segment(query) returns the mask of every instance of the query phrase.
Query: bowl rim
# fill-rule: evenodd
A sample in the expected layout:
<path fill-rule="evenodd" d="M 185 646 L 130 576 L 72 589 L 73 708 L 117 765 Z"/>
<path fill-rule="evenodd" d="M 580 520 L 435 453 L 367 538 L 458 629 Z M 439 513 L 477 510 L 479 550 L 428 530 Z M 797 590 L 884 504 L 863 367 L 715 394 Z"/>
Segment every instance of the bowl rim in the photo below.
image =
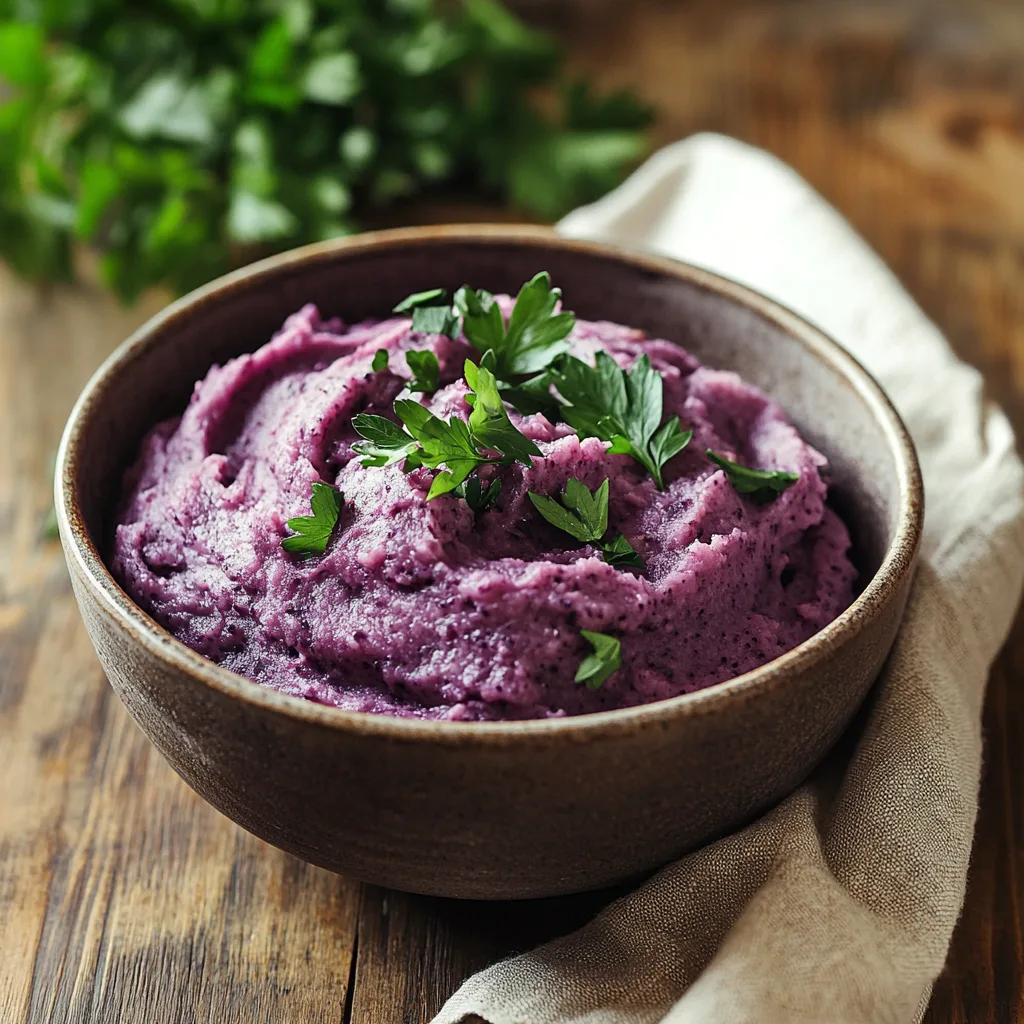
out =
<path fill-rule="evenodd" d="M 376 231 L 304 246 L 262 260 L 221 277 L 172 302 L 133 332 L 98 368 L 83 389 L 68 418 L 57 453 L 54 496 L 59 532 L 69 566 L 85 582 L 104 615 L 157 659 L 223 695 L 263 710 L 342 732 L 385 737 L 393 741 L 462 746 L 548 745 L 553 742 L 588 742 L 641 729 L 665 729 L 674 719 L 719 713 L 731 705 L 782 687 L 790 676 L 814 668 L 865 628 L 914 567 L 923 529 L 924 497 L 920 468 L 911 436 L 885 392 L 858 360 L 811 322 L 753 289 L 693 264 L 605 243 L 563 237 L 544 227 L 500 224 L 450 224 Z M 764 665 L 697 691 L 637 706 L 548 719 L 493 722 L 467 722 L 407 718 L 340 709 L 279 692 L 211 662 L 168 633 L 127 595 L 108 570 L 79 510 L 75 468 L 86 425 L 124 367 L 137 360 L 172 323 L 239 289 L 247 289 L 311 263 L 329 262 L 337 256 L 400 248 L 410 244 L 443 246 L 452 242 L 512 244 L 585 253 L 663 276 L 674 277 L 740 305 L 797 339 L 813 357 L 825 362 L 853 388 L 880 425 L 895 457 L 899 490 L 898 519 L 893 539 L 873 577 L 845 611 L 807 640 Z"/>

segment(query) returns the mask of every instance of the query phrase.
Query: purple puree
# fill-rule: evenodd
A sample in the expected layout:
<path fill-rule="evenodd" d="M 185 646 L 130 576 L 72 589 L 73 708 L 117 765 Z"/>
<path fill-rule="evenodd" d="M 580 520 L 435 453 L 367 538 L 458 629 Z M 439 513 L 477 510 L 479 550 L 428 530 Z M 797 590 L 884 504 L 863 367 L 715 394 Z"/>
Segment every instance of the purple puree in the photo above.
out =
<path fill-rule="evenodd" d="M 367 411 L 387 416 L 409 373 L 403 351 L 430 347 L 441 362 L 441 388 L 423 401 L 439 416 L 469 416 L 462 362 L 477 355 L 465 342 L 413 332 L 407 317 L 350 326 L 324 319 L 311 304 L 289 318 L 281 331 L 258 351 L 209 370 L 183 415 L 153 428 L 125 480 L 112 568 L 134 599 L 175 636 L 208 659 L 280 691 L 352 710 L 432 718 L 498 720 L 570 715 L 641 704 L 700 689 L 761 665 L 811 636 L 850 604 L 855 576 L 846 527 L 825 503 L 824 457 L 803 441 L 778 405 L 735 374 L 703 367 L 681 347 L 611 323 L 576 322 L 574 352 L 588 361 L 602 348 L 624 367 L 645 351 L 664 378 L 665 418 L 677 413 L 695 437 L 668 465 L 663 493 L 637 463 L 538 415 L 510 419 L 543 450 L 530 469 L 517 465 L 480 471 L 485 483 L 498 471 L 503 488 L 495 506 L 477 516 L 460 497 L 425 498 L 434 471 L 364 468 L 353 452 L 352 415 Z M 609 537 L 622 531 L 646 561 L 646 572 L 618 569 L 543 520 L 527 498 L 527 490 L 555 496 L 571 476 L 594 488 L 610 479 Z M 345 504 L 325 555 L 306 558 L 281 550 L 288 517 L 308 515 L 314 481 L 337 485 Z M 743 498 L 705 454 L 709 447 L 750 467 L 798 471 L 800 479 L 768 505 Z M 581 628 L 621 637 L 623 667 L 595 691 L 573 681 L 590 647 L 580 636 Z M 390 354 L 390 369 L 373 373 L 370 362 L 380 347 Z"/>

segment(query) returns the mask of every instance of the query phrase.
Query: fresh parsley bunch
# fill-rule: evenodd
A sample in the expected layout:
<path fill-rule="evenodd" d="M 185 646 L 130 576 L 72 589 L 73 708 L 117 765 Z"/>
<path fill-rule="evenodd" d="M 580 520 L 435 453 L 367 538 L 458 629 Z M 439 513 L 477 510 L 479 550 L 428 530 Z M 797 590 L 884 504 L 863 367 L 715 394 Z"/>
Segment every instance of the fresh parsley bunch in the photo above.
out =
<path fill-rule="evenodd" d="M 535 89 L 558 83 L 559 55 L 550 37 L 527 27 L 495 0 L 164 0 L 0 0 L 0 255 L 25 277 L 49 281 L 72 276 L 72 243 L 86 243 L 99 251 L 104 280 L 126 300 L 153 283 L 185 291 L 254 254 L 354 232 L 368 211 L 422 192 L 449 188 L 503 201 L 546 220 L 609 189 L 644 152 L 649 111 L 626 93 L 597 97 L 581 82 L 567 86 L 550 116 Z"/>

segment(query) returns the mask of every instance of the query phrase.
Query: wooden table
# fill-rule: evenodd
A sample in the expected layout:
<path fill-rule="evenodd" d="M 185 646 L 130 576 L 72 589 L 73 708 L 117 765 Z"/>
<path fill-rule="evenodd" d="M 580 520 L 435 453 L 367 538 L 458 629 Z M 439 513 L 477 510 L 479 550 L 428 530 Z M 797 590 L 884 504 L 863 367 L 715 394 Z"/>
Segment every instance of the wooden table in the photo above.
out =
<path fill-rule="evenodd" d="M 161 302 L 154 296 L 127 313 L 88 289 L 34 294 L 0 269 L 0 1019 L 7 1022 L 367 1022 L 426 1021 L 465 975 L 500 955 L 571 929 L 592 914 L 606 895 L 513 906 L 459 904 L 381 891 L 306 865 L 256 840 L 213 811 L 180 782 L 132 723 L 105 683 L 80 623 L 58 547 L 39 533 L 49 498 L 47 462 L 73 398 L 103 355 Z M 1024 425 L 1024 9 L 1019 0 L 849 2 L 694 0 L 606 5 L 604 17 L 568 19 L 573 63 L 607 83 L 634 83 L 661 108 L 659 142 L 705 128 L 725 131 L 765 146 L 789 161 L 840 207 L 886 258 L 965 358 L 978 365 L 1019 429 Z M 986 774 L 967 904 L 927 1021 L 1003 1024 L 1024 1018 L 1022 947 L 1024 760 L 1024 627 L 1020 621 L 993 672 L 986 714 Z"/>

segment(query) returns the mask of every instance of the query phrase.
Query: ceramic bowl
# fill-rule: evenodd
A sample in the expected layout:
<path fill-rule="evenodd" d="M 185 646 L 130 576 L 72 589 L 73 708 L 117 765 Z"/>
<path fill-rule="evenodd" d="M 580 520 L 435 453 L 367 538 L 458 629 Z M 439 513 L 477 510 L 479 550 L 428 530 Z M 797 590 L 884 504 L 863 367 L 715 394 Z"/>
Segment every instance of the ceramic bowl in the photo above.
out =
<path fill-rule="evenodd" d="M 911 582 L 923 517 L 921 477 L 909 435 L 878 385 L 847 352 L 799 317 L 743 287 L 685 264 L 557 237 L 548 230 L 474 226 L 387 231 L 300 249 L 235 272 L 169 306 L 127 340 L 93 376 L 70 416 L 60 449 L 56 493 L 61 538 L 85 624 L 107 676 L 130 713 L 184 780 L 219 810 L 256 835 L 313 863 L 381 885 L 428 894 L 473 898 L 541 897 L 596 888 L 644 873 L 743 823 L 793 789 L 826 753 L 863 700 L 893 644 Z M 349 321 L 383 314 L 410 291 L 472 282 L 493 291 L 512 291 L 540 269 L 548 269 L 582 319 L 610 319 L 677 342 L 714 367 L 734 369 L 780 401 L 805 436 L 830 458 L 834 501 L 851 526 L 861 591 L 849 610 L 808 641 L 759 669 L 699 692 L 639 707 L 560 719 L 510 723 L 464 723 L 408 720 L 348 712 L 286 696 L 216 666 L 174 639 L 132 602 L 106 568 L 121 478 L 148 427 L 181 410 L 208 367 L 263 344 L 291 312 L 310 300 Z"/>

